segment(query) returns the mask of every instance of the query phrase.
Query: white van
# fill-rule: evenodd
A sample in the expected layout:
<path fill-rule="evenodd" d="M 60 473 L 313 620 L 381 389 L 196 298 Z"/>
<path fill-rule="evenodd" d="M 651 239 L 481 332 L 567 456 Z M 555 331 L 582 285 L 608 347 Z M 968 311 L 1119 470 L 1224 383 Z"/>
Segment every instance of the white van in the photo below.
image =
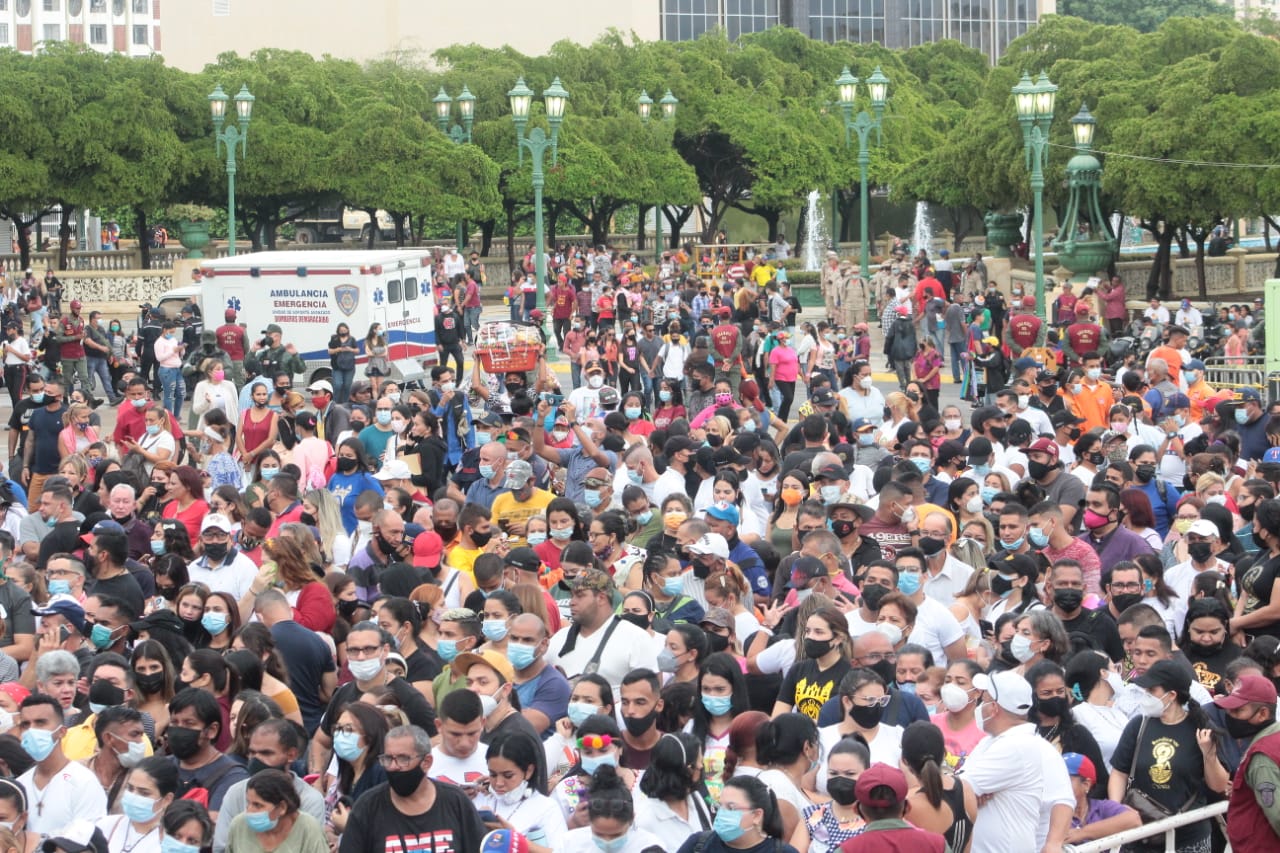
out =
<path fill-rule="evenodd" d="M 200 306 L 206 330 L 222 326 L 225 309 L 234 308 L 251 341 L 258 340 L 268 324 L 280 325 L 284 344 L 292 343 L 306 362 L 308 382 L 320 368 L 329 369 L 328 343 L 339 323 L 346 323 L 362 348 L 357 364 L 366 363 L 364 340 L 373 324 L 381 325 L 387 340 L 393 378 L 400 381 L 421 380 L 424 367 L 438 361 L 434 324 L 431 256 L 424 250 L 268 251 L 204 261 L 201 265 L 202 282 L 165 292 L 158 305 L 167 316 L 177 316 L 182 304 L 193 301 Z"/>

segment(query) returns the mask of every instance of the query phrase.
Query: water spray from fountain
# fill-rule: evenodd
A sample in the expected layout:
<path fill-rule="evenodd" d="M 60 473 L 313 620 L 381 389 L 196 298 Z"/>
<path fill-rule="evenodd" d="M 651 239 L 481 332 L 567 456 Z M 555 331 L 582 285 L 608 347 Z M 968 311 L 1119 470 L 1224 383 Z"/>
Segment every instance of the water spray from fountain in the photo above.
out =
<path fill-rule="evenodd" d="M 933 235 L 928 215 L 928 209 L 926 201 L 917 201 L 911 245 L 913 252 L 918 252 L 923 248 L 929 256 L 933 256 Z"/>
<path fill-rule="evenodd" d="M 804 243 L 804 269 L 808 271 L 819 271 L 822 257 L 829 244 L 829 240 L 826 231 L 820 192 L 815 189 L 809 193 L 807 202 L 806 225 Z"/>

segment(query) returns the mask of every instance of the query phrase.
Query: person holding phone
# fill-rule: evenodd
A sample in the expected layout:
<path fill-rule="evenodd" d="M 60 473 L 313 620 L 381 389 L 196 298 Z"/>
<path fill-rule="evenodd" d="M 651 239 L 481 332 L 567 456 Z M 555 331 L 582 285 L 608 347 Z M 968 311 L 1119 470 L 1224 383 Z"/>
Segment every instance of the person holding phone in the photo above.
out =
<path fill-rule="evenodd" d="M 481 818 L 489 828 L 502 828 L 520 832 L 528 839 L 530 853 L 548 853 L 562 849 L 567 826 L 560 806 L 536 786 L 540 744 L 522 732 L 502 732 L 489 744 L 486 756 L 489 773 L 474 801 Z"/>

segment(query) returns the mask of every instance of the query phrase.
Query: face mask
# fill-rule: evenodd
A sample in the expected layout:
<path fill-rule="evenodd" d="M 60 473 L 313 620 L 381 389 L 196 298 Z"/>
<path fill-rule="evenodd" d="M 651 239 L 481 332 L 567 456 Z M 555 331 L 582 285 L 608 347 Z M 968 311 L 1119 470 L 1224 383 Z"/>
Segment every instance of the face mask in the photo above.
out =
<path fill-rule="evenodd" d="M 1177 518 L 1173 523 L 1174 529 L 1179 533 L 1185 535 L 1189 530 L 1196 519 L 1184 518 Z"/>
<path fill-rule="evenodd" d="M 536 646 L 520 644 L 512 642 L 508 644 L 508 657 L 515 669 L 520 670 L 528 669 L 536 660 Z"/>
<path fill-rule="evenodd" d="M 854 704 L 849 711 L 849 717 L 862 729 L 872 729 L 879 725 L 882 718 L 883 709 L 880 705 L 866 706 Z"/>
<path fill-rule="evenodd" d="M 1028 530 L 1028 536 L 1033 547 L 1038 548 L 1045 548 L 1049 543 L 1049 537 L 1040 527 L 1030 527 Z"/>
<path fill-rule="evenodd" d="M 1225 495 L 1220 494 L 1211 496 L 1205 499 L 1207 504 L 1214 504 L 1222 506 L 1225 506 L 1226 502 Z"/>
<path fill-rule="evenodd" d="M 492 642 L 500 641 L 505 638 L 508 632 L 507 624 L 505 620 L 484 620 L 482 626 L 482 632 L 486 639 Z"/>
<path fill-rule="evenodd" d="M 953 713 L 957 713 L 965 708 L 969 703 L 969 698 L 968 693 L 958 685 L 951 683 L 943 685 L 940 691 L 940 698 L 944 706 Z"/>
<path fill-rule="evenodd" d="M 1083 516 L 1083 522 L 1086 527 L 1091 530 L 1097 530 L 1110 524 L 1110 519 L 1106 516 L 1098 513 L 1090 509 L 1086 509 Z"/>
<path fill-rule="evenodd" d="M 865 390 L 871 390 L 874 386 L 874 379 L 870 376 L 864 376 L 859 379 L 859 387 Z"/>
<path fill-rule="evenodd" d="M 868 667 L 880 677 L 885 684 L 892 684 L 894 680 L 896 672 L 896 663 L 889 661 L 881 660 Z M 881 627 L 877 625 L 877 630 Z M 887 623 L 881 623 L 882 625 Z"/>
<path fill-rule="evenodd" d="M 1244 425 L 1248 423 L 1249 417 L 1248 413 L 1243 409 L 1237 409 L 1234 414 L 1234 418 L 1237 424 Z"/>
<path fill-rule="evenodd" d="M 53 732 L 36 729 L 30 729 L 21 736 L 21 744 L 24 750 L 35 762 L 41 762 L 51 754 L 55 745 Z"/>
<path fill-rule="evenodd" d="M 348 667 L 352 675 L 357 681 L 368 682 L 376 678 L 383 669 L 383 661 L 378 657 L 356 661 L 354 660 L 349 660 Z"/>
<path fill-rule="evenodd" d="M 1030 402 L 1030 395 L 1018 395 L 1017 399 L 1018 409 L 1025 409 L 1029 406 Z"/>
<path fill-rule="evenodd" d="M 627 471 L 627 476 L 630 482 L 634 485 L 642 485 L 643 481 L 643 476 L 641 472 L 628 468 Z"/>
<path fill-rule="evenodd" d="M 874 433 L 859 433 L 857 437 L 860 446 L 868 447 L 874 445 L 875 441 Z"/>
<path fill-rule="evenodd" d="M 1206 563 L 1212 558 L 1212 547 L 1210 543 L 1204 542 L 1197 542 L 1188 544 L 1188 552 L 1193 561 L 1201 564 Z"/>
<path fill-rule="evenodd" d="M 495 696 L 487 695 L 480 695 L 479 698 L 481 702 L 482 712 L 482 716 L 486 718 L 492 715 L 497 709 L 499 701 Z"/>
<path fill-rule="evenodd" d="M 1149 482 L 1154 478 L 1156 471 L 1156 467 L 1154 464 L 1147 463 L 1137 465 L 1135 469 L 1135 475 L 1139 482 L 1145 483 Z"/>
<path fill-rule="evenodd" d="M 90 639 L 95 648 L 101 650 L 106 648 L 112 644 L 112 630 L 104 625 L 98 624 L 94 624 L 90 634 Z"/>
<path fill-rule="evenodd" d="M 742 837 L 746 831 L 741 824 L 745 811 L 721 808 L 717 813 L 713 823 L 713 828 L 717 836 L 725 843 L 731 843 Z"/>
<path fill-rule="evenodd" d="M 567 715 L 571 723 L 575 728 L 579 726 L 584 722 L 586 718 L 599 712 L 600 709 L 590 703 L 574 702 L 570 702 L 567 707 Z"/>
<path fill-rule="evenodd" d="M 1075 589 L 1059 589 L 1054 591 L 1054 603 L 1061 610 L 1067 613 L 1073 612 L 1081 607 L 1083 600 L 1083 591 Z"/>
<path fill-rule="evenodd" d="M 909 460 L 922 474 L 926 474 L 930 472 L 932 465 L 932 461 L 930 458 L 918 457 L 914 457 Z"/>
<path fill-rule="evenodd" d="M 1112 595 L 1111 600 L 1117 612 L 1122 613 L 1130 607 L 1141 602 L 1143 597 L 1141 593 L 1125 593 Z"/>
<path fill-rule="evenodd" d="M 1055 697 L 1047 699 L 1035 699 L 1034 703 L 1038 713 L 1042 716 L 1052 718 L 1062 718 L 1069 708 L 1069 703 L 1067 697 Z"/>
<path fill-rule="evenodd" d="M 707 712 L 713 716 L 722 716 L 731 712 L 732 697 L 722 696 L 710 696 L 706 694 L 702 694 L 702 703 Z"/>
<path fill-rule="evenodd" d="M 210 635 L 215 636 L 221 633 L 227 628 L 229 621 L 228 615 L 218 612 L 205 612 L 201 619 L 201 625 Z"/>
<path fill-rule="evenodd" d="M 657 663 L 660 672 L 667 673 L 674 673 L 678 668 L 677 656 L 667 648 L 663 648 L 657 655 Z"/>
<path fill-rule="evenodd" d="M 912 506 L 908 506 L 901 514 L 900 519 L 902 523 L 908 525 L 914 523 L 917 519 L 917 514 L 915 508 Z"/>
<path fill-rule="evenodd" d="M 940 538 L 922 535 L 919 538 L 919 546 L 927 558 L 935 556 L 944 550 L 946 546 L 946 541 Z"/>
<path fill-rule="evenodd" d="M 380 425 L 386 426 L 390 424 L 391 420 L 391 412 L 388 410 L 378 410 L 375 414 L 376 422 Z"/>
<path fill-rule="evenodd" d="M 828 505 L 833 504 L 841 498 L 841 489 L 839 485 L 825 485 L 820 488 L 820 494 L 824 503 Z"/>
<path fill-rule="evenodd" d="M 1150 718 L 1160 717 L 1163 713 L 1166 707 L 1165 701 L 1161 698 L 1145 692 L 1138 702 L 1138 709 L 1141 715 Z"/>
<path fill-rule="evenodd" d="M 220 564 L 225 560 L 229 552 L 229 545 L 226 543 L 204 543 L 204 553 L 209 562 L 215 564 Z"/>
<path fill-rule="evenodd" d="M 588 386 L 593 389 L 597 389 L 603 386 L 603 377 L 597 375 L 588 376 Z"/>
<path fill-rule="evenodd" d="M 478 465 L 478 472 L 483 479 L 488 480 L 492 479 L 496 475 L 496 470 L 494 466 L 485 464 Z"/>
<path fill-rule="evenodd" d="M 592 835 L 593 844 L 603 853 L 621 853 L 625 848 L 628 841 L 628 833 L 616 838 L 608 840 Z"/>
<path fill-rule="evenodd" d="M 345 474 L 351 473 L 355 471 L 358 463 L 356 459 L 348 457 L 338 457 L 336 465 L 338 471 Z M 266 479 L 264 470 L 264 479 Z"/>
<path fill-rule="evenodd" d="M 165 679 L 163 671 L 145 674 L 135 672 L 134 675 L 135 682 L 140 691 L 148 696 L 158 692 L 164 687 Z"/>
<path fill-rule="evenodd" d="M 588 489 L 583 492 L 584 497 L 584 501 L 589 507 L 594 509 L 600 505 L 602 498 L 599 489 Z"/>
<path fill-rule="evenodd" d="M 158 800 L 151 799 L 130 791 L 125 791 L 121 797 L 121 805 L 124 815 L 131 821 L 135 823 L 146 823 L 154 817 L 158 804 Z"/>
<path fill-rule="evenodd" d="M 526 542 L 531 547 L 535 547 L 542 544 L 547 541 L 548 535 L 544 532 L 531 532 L 526 535 Z"/>
<path fill-rule="evenodd" d="M 1025 635 L 1019 634 L 1014 636 L 1010 642 L 1010 651 L 1014 658 L 1020 663 L 1025 663 L 1035 656 L 1035 652 L 1031 649 L 1031 639 Z"/>
<path fill-rule="evenodd" d="M 51 594 L 65 594 L 69 595 L 71 591 L 70 583 L 66 580 L 59 579 L 49 581 L 48 589 Z M 159 543 L 163 547 L 163 541 Z M 152 542 L 153 546 L 158 543 Z"/>
<path fill-rule="evenodd" d="M 341 759 L 351 763 L 366 751 L 360 743 L 360 735 L 355 732 L 336 732 L 333 737 L 333 746 L 335 754 Z"/>
<path fill-rule="evenodd" d="M 1226 713 L 1224 717 L 1225 726 L 1229 735 L 1236 739 L 1251 739 L 1270 724 L 1269 721 L 1254 723 L 1238 719 Z"/>
<path fill-rule="evenodd" d="M 617 756 L 611 752 L 600 756 L 581 756 L 581 767 L 584 773 L 591 775 L 601 766 L 617 767 Z"/>
<path fill-rule="evenodd" d="M 908 596 L 914 595 L 920 589 L 921 579 L 919 572 L 907 572 L 903 571 L 899 575 L 897 586 L 899 591 Z"/>
<path fill-rule="evenodd" d="M 623 717 L 624 724 L 628 732 L 634 737 L 638 737 L 651 729 L 656 721 L 657 715 L 657 710 L 650 712 L 642 717 Z"/>
<path fill-rule="evenodd" d="M 659 393 L 659 399 L 663 402 L 670 402 L 672 398 L 672 392 L 668 390 L 661 390 Z"/>
<path fill-rule="evenodd" d="M 447 394 L 454 391 L 456 386 L 454 382 L 450 381 L 441 383 L 438 387 L 440 394 Z"/>
<path fill-rule="evenodd" d="M 439 639 L 437 642 L 437 653 L 445 663 L 450 663 L 458 656 L 457 641 L 450 639 Z"/>
<path fill-rule="evenodd" d="M 160 426 L 157 424 L 148 424 L 146 427 L 146 431 L 148 435 L 155 435 L 159 434 L 160 430 Z"/>
<path fill-rule="evenodd" d="M 820 658 L 831 651 L 833 647 L 833 640 L 821 640 L 810 638 L 805 638 L 803 642 L 805 654 L 808 659 L 816 659 Z"/>
<path fill-rule="evenodd" d="M 491 439 L 491 437 L 489 433 L 482 431 L 478 431 L 476 434 L 476 443 L 477 447 L 483 446 L 489 443 Z"/>

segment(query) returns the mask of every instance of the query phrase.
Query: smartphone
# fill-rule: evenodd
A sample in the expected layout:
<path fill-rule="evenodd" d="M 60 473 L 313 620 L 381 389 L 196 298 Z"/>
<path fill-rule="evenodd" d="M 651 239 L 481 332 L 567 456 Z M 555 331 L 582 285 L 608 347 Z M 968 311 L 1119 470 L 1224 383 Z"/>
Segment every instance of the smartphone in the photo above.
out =
<path fill-rule="evenodd" d="M 165 609 L 166 605 L 166 599 L 162 596 L 156 596 L 152 601 L 153 608 L 157 610 Z"/>
<path fill-rule="evenodd" d="M 479 810 L 478 815 L 483 823 L 498 823 L 498 817 L 492 810 Z"/>
<path fill-rule="evenodd" d="M 67 641 L 72 635 L 71 629 L 66 625 L 64 624 L 59 627 L 59 633 L 60 637 L 63 642 Z"/>
<path fill-rule="evenodd" d="M 558 406 L 564 401 L 564 395 L 545 391 L 540 393 L 540 398 L 552 406 Z"/>

